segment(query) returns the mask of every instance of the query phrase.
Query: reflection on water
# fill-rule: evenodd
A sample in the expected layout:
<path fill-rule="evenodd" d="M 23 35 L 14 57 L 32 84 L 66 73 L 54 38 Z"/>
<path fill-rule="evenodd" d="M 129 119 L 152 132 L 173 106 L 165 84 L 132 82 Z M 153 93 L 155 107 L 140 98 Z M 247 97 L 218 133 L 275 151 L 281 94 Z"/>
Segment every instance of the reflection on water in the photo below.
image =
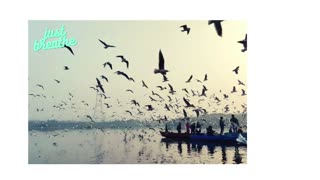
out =
<path fill-rule="evenodd" d="M 240 146 L 232 144 L 218 144 L 206 142 L 182 141 L 175 141 L 167 139 L 163 139 L 158 131 L 150 130 L 123 130 L 105 129 L 104 132 L 94 129 L 90 130 L 58 131 L 47 132 L 29 131 L 29 163 L 34 164 L 42 163 L 57 164 L 110 164 L 134 164 L 138 163 L 145 164 L 161 163 L 170 164 L 247 164 L 247 148 L 244 146 Z"/>

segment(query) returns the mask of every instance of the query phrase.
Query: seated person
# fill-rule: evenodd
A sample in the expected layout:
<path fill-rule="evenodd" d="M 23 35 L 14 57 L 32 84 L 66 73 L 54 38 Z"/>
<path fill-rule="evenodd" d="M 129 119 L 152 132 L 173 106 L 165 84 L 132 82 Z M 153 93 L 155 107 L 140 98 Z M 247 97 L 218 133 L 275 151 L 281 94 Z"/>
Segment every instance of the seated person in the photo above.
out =
<path fill-rule="evenodd" d="M 207 129 L 207 135 L 214 135 L 214 129 L 213 131 L 212 126 L 209 126 Z"/>

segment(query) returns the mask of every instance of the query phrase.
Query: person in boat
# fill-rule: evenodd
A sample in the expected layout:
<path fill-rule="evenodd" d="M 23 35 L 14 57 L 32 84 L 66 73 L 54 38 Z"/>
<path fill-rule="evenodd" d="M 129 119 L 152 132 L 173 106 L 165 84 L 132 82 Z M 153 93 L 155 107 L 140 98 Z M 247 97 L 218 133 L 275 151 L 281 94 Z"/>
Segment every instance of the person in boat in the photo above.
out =
<path fill-rule="evenodd" d="M 189 135 L 190 131 L 190 125 L 188 121 L 187 120 L 186 127 L 186 133 L 188 133 Z"/>
<path fill-rule="evenodd" d="M 232 113 L 232 116 L 230 120 L 231 124 L 231 126 L 229 132 L 233 133 L 237 133 L 238 131 L 239 126 L 240 128 L 239 122 L 237 118 L 235 118 L 235 117 Z"/>
<path fill-rule="evenodd" d="M 214 135 L 214 129 L 213 131 L 211 124 L 207 129 L 207 135 L 211 136 Z"/>
<path fill-rule="evenodd" d="M 223 135 L 224 133 L 225 121 L 224 123 L 223 117 L 220 117 L 219 123 L 220 127 L 220 135 Z"/>
<path fill-rule="evenodd" d="M 177 127 L 177 130 L 180 135 L 181 131 L 181 123 L 180 121 Z"/>
<path fill-rule="evenodd" d="M 194 135 L 196 127 L 195 123 L 192 123 L 190 127 L 192 135 L 193 133 Z"/>
<path fill-rule="evenodd" d="M 199 122 L 197 122 L 196 127 L 196 133 L 199 134 L 201 133 L 201 126 Z"/>

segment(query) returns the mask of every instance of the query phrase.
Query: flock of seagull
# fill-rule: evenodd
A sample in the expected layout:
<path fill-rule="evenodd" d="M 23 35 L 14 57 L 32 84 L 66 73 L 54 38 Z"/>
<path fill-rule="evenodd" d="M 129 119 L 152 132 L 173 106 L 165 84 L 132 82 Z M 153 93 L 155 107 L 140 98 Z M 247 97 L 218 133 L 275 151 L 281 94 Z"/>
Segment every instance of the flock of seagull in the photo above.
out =
<path fill-rule="evenodd" d="M 150 98 L 150 103 L 143 105 L 139 103 L 137 99 L 131 99 L 126 102 L 125 103 L 131 105 L 131 109 L 127 109 L 123 111 L 123 114 L 129 115 L 132 117 L 141 117 L 147 112 L 152 112 L 151 119 L 154 121 L 159 121 L 159 123 L 168 121 L 167 115 L 159 115 L 156 111 L 160 109 L 155 107 L 155 103 L 166 111 L 171 111 L 179 117 L 181 113 L 181 120 L 189 119 L 192 116 L 185 111 L 187 110 L 194 112 L 197 118 L 201 116 L 201 114 L 206 114 L 211 113 L 200 105 L 206 102 L 210 108 L 214 102 L 215 107 L 219 107 L 222 101 L 228 101 L 230 93 L 220 91 L 218 95 L 214 94 L 210 95 L 206 94 L 208 90 L 204 83 L 209 79 L 207 74 L 204 75 L 203 79 L 194 79 L 192 74 L 185 82 L 186 85 L 194 80 L 198 83 L 200 83 L 201 90 L 199 91 L 186 87 L 180 90 L 175 89 L 173 85 L 169 83 L 165 84 L 165 82 L 169 82 L 168 76 L 170 72 L 165 66 L 165 59 L 163 53 L 160 48 L 158 60 L 160 62 L 153 72 L 162 76 L 163 80 L 163 85 L 156 86 L 154 90 L 143 80 L 141 80 L 141 87 L 147 89 L 152 94 L 145 97 Z M 91 89 L 98 95 L 102 97 L 106 101 L 110 98 L 105 89 L 106 83 L 109 83 L 109 76 L 102 75 L 95 78 L 95 85 L 88 87 Z M 52 107 L 61 111 L 66 110 L 66 108 L 76 109 L 77 104 L 73 101 L 74 97 L 70 92 L 68 98 L 70 102 L 62 101 Z M 223 20 L 209 20 L 208 25 L 214 24 L 215 29 L 218 36 L 222 37 L 222 31 L 223 33 L 222 24 Z M 231 94 L 239 92 L 238 87 L 241 89 L 241 96 L 245 96 L 247 95 L 243 87 L 246 87 L 245 83 L 238 79 L 238 84 L 232 87 L 230 92 Z M 135 79 L 123 71 L 115 70 L 113 74 L 120 76 L 134 83 L 139 83 Z M 118 55 L 117 58 L 124 64 L 127 69 L 129 69 L 129 62 L 124 55 Z M 244 39 L 237 42 L 243 45 L 241 52 L 247 51 L 247 34 Z M 108 44 L 99 38 L 98 41 L 102 44 L 104 49 L 108 50 L 111 48 L 116 48 L 116 46 Z M 117 67 L 113 67 L 112 62 L 109 61 L 102 64 L 102 68 L 107 68 L 112 71 Z M 232 101 L 227 104 L 222 108 L 225 113 L 231 112 L 230 107 L 236 102 Z M 185 24 L 180 26 L 182 32 L 186 32 L 188 36 L 192 29 Z M 94 117 L 87 114 L 83 116 L 77 115 L 78 118 L 84 117 L 94 123 L 96 122 Z M 47 98 L 46 94 L 37 94 L 31 93 L 30 96 L 37 97 Z M 230 73 L 239 74 L 240 68 L 238 65 L 235 69 L 229 71 Z M 189 99 L 192 97 L 198 97 L 198 105 L 197 105 Z M 104 102 L 104 108 L 108 109 L 114 106 Z M 84 106 L 89 107 L 89 104 L 83 100 L 79 102 Z M 35 85 L 45 91 L 45 86 L 41 84 L 37 84 Z M 174 96 L 178 93 L 183 95 L 182 100 Z M 134 94 L 134 90 L 130 89 L 126 89 L 125 92 Z M 246 104 L 242 104 L 242 112 L 246 112 Z M 69 47 L 64 46 L 69 50 L 72 55 L 74 55 L 73 50 Z M 53 79 L 57 84 L 61 84 L 61 80 Z M 118 106 L 125 104 L 117 99 Z M 64 66 L 64 70 L 70 70 L 69 66 Z M 36 111 L 43 111 L 43 108 L 37 108 Z M 161 95 L 155 91 L 161 91 Z M 116 116 L 114 111 L 112 117 Z M 239 109 L 237 113 L 242 113 Z M 120 117 L 121 117 L 121 114 L 116 114 Z M 212 113 L 217 111 L 216 108 Z M 77 113 L 78 109 L 73 112 Z M 233 110 L 237 110 L 235 106 Z"/>

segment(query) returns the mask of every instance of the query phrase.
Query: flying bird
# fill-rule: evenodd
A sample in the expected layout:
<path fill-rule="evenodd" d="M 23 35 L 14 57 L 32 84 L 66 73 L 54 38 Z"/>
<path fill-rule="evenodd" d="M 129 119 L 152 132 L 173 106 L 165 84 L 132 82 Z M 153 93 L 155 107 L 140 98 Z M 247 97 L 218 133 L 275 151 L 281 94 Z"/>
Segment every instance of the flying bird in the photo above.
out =
<path fill-rule="evenodd" d="M 195 112 L 197 117 L 199 117 L 200 113 L 201 111 L 202 113 L 202 109 L 194 109 L 193 111 Z"/>
<path fill-rule="evenodd" d="M 242 91 L 242 96 L 245 96 L 246 94 L 245 90 L 241 89 Z"/>
<path fill-rule="evenodd" d="M 125 90 L 132 93 L 134 93 L 133 90 L 129 89 Z"/>
<path fill-rule="evenodd" d="M 91 120 L 91 122 L 94 122 L 95 124 L 95 122 L 92 118 L 91 116 L 87 115 L 85 116 Z"/>
<path fill-rule="evenodd" d="M 187 111 L 186 113 L 185 109 L 183 109 L 184 118 L 188 118 Z"/>
<path fill-rule="evenodd" d="M 184 91 L 188 94 L 189 94 L 189 93 L 186 88 L 181 89 Z"/>
<path fill-rule="evenodd" d="M 148 88 L 148 87 L 142 79 L 142 87 L 144 87 Z"/>
<path fill-rule="evenodd" d="M 238 81 L 238 85 L 242 85 L 245 86 L 245 84 L 239 80 Z"/>
<path fill-rule="evenodd" d="M 206 73 L 203 81 L 207 81 L 208 80 L 207 75 Z"/>
<path fill-rule="evenodd" d="M 166 89 L 166 87 L 158 86 L 155 87 L 160 88 L 161 91 L 165 89 Z"/>
<path fill-rule="evenodd" d="M 99 88 L 100 88 L 100 89 L 104 94 L 105 92 L 102 85 L 99 80 L 100 79 L 96 78 L 97 83 L 96 87 Z"/>
<path fill-rule="evenodd" d="M 94 87 L 89 87 L 92 89 L 98 92 L 98 91 L 99 90 Z"/>
<path fill-rule="evenodd" d="M 140 108 L 140 104 L 135 100 L 131 100 L 132 104 L 136 105 L 134 106 L 139 106 Z"/>
<path fill-rule="evenodd" d="M 110 104 L 104 103 L 107 107 L 108 108 L 113 107 L 109 105 Z"/>
<path fill-rule="evenodd" d="M 112 64 L 109 62 L 105 62 L 103 65 L 104 69 L 106 66 L 107 65 L 108 65 L 112 71 Z"/>
<path fill-rule="evenodd" d="M 227 94 L 223 94 L 224 98 L 224 99 L 228 99 L 229 96 Z"/>
<path fill-rule="evenodd" d="M 168 105 L 166 104 L 165 103 L 165 107 L 169 112 L 170 110 L 170 109 Z"/>
<path fill-rule="evenodd" d="M 240 51 L 244 52 L 247 51 L 247 35 L 246 33 L 245 39 L 237 42 L 241 44 L 242 44 L 244 48 Z"/>
<path fill-rule="evenodd" d="M 239 68 L 239 66 L 238 66 L 233 70 L 232 71 L 236 73 L 234 74 L 238 74 Z"/>
<path fill-rule="evenodd" d="M 39 87 L 41 87 L 44 91 L 44 87 L 40 84 L 35 85 Z"/>
<path fill-rule="evenodd" d="M 107 77 L 106 77 L 103 75 L 100 76 L 102 77 L 100 78 L 105 79 L 106 82 L 109 82 Z"/>
<path fill-rule="evenodd" d="M 153 105 L 146 105 L 147 109 L 147 111 L 151 111 L 155 109 L 151 106 Z"/>
<path fill-rule="evenodd" d="M 56 81 L 58 83 L 60 83 L 60 81 L 56 79 L 53 80 Z"/>
<path fill-rule="evenodd" d="M 121 62 L 127 63 L 126 64 L 127 68 L 129 68 L 129 62 L 123 57 L 125 56 L 119 55 L 115 57 L 121 58 Z"/>
<path fill-rule="evenodd" d="M 159 54 L 159 69 L 155 69 L 154 72 L 155 74 L 160 73 L 163 75 L 166 75 L 167 71 L 168 73 L 169 71 L 165 69 L 165 63 L 163 55 L 160 49 Z"/>
<path fill-rule="evenodd" d="M 238 92 L 236 90 L 236 87 L 234 85 L 233 88 L 231 92 L 232 93 Z"/>
<path fill-rule="evenodd" d="M 132 113 L 128 110 L 125 111 L 128 112 L 132 117 Z"/>
<path fill-rule="evenodd" d="M 198 79 L 196 79 L 197 82 L 202 83 L 202 81 Z"/>
<path fill-rule="evenodd" d="M 192 81 L 191 80 L 193 76 L 192 74 L 187 81 L 184 83 L 188 83 Z"/>
<path fill-rule="evenodd" d="M 66 45 L 64 45 L 64 48 L 67 48 L 72 54 L 73 56 L 74 54 L 72 48 Z"/>
<path fill-rule="evenodd" d="M 69 67 L 68 66 L 64 66 L 64 70 L 69 70 Z"/>
<path fill-rule="evenodd" d="M 196 107 L 194 105 L 189 102 L 189 100 L 187 100 L 187 99 L 183 97 L 183 99 L 186 105 L 185 107 L 187 108 L 190 107 Z"/>
<path fill-rule="evenodd" d="M 156 101 L 158 100 L 153 99 L 150 95 L 149 97 L 151 100 L 152 101 Z"/>
<path fill-rule="evenodd" d="M 184 28 L 180 31 L 182 32 L 186 31 L 188 36 L 188 33 L 189 35 L 190 30 L 189 26 L 188 28 L 187 25 L 183 25 L 181 26 L 180 27 L 180 28 Z"/>
<path fill-rule="evenodd" d="M 168 97 L 170 103 L 172 100 L 171 98 L 168 94 L 167 98 Z"/>
<path fill-rule="evenodd" d="M 121 75 L 125 77 L 130 81 L 130 80 L 134 82 L 135 82 L 133 78 L 129 77 L 128 75 L 123 72 L 119 71 L 114 72 L 118 75 Z"/>
<path fill-rule="evenodd" d="M 175 92 L 176 92 L 170 84 L 168 84 L 170 89 L 169 92 L 169 93 L 173 95 Z"/>
<path fill-rule="evenodd" d="M 98 39 L 104 46 L 105 50 L 106 49 L 110 47 L 115 47 L 115 46 L 107 44 L 103 41 L 99 39 Z"/>
<path fill-rule="evenodd" d="M 217 34 L 221 37 L 222 37 L 222 29 L 221 22 L 224 20 L 209 20 L 208 23 L 208 25 L 214 24 Z"/>

